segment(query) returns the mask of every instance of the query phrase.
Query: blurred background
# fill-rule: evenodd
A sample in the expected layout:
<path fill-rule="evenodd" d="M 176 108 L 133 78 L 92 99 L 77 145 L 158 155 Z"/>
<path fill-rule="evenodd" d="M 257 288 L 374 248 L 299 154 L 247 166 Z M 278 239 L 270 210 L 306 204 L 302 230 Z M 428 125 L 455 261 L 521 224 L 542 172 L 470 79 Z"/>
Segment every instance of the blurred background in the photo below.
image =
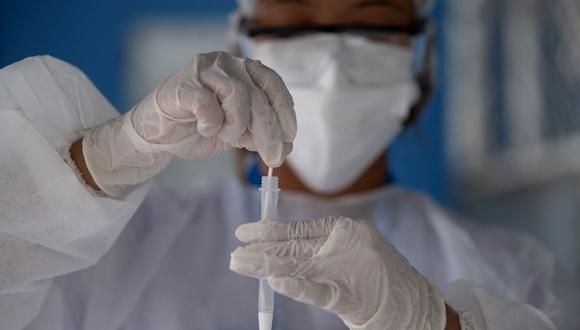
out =
<path fill-rule="evenodd" d="M 402 185 L 425 192 L 458 214 L 479 222 L 506 225 L 531 233 L 539 239 L 557 256 L 561 271 L 559 281 L 570 283 L 580 278 L 580 0 L 455 0 L 440 1 L 434 12 L 438 35 L 436 69 L 437 89 L 429 108 L 417 126 L 399 138 L 392 150 L 392 164 L 396 181 Z M 234 0 L 124 0 L 76 1 L 72 0 L 16 1 L 0 0 L 0 68 L 31 55 L 49 54 L 74 64 L 84 71 L 118 110 L 124 112 L 194 53 L 225 49 L 226 45 L 228 14 L 236 8 Z M 176 162 L 161 177 L 169 184 L 188 181 L 192 184 L 201 176 L 223 176 L 233 172 L 233 155 L 226 154 L 213 159 L 193 162 Z M 568 299 L 579 301 L 580 294 L 569 286 Z"/>

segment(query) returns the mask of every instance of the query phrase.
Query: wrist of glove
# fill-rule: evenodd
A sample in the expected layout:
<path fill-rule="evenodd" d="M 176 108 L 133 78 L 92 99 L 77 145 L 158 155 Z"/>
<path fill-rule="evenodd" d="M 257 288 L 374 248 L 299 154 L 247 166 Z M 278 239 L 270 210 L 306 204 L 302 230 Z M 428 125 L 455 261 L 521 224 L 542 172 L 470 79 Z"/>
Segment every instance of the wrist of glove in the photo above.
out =
<path fill-rule="evenodd" d="M 208 157 L 231 148 L 244 148 L 251 151 L 257 151 L 268 166 L 279 167 L 291 150 L 296 131 L 296 122 L 292 99 L 281 78 L 272 70 L 253 60 L 238 58 L 223 52 L 196 55 L 178 71 L 170 76 L 128 113 L 90 130 L 83 139 L 83 150 L 88 168 L 98 186 L 110 196 L 119 197 L 134 185 L 148 180 L 165 167 L 172 158 L 196 159 Z"/>
<path fill-rule="evenodd" d="M 169 153 L 153 147 L 136 132 L 131 121 L 131 112 L 89 130 L 82 139 L 82 147 L 86 165 L 92 178 L 100 189 L 110 197 L 122 197 L 133 187 L 148 180 L 160 172 L 174 157 Z"/>
<path fill-rule="evenodd" d="M 296 300 L 320 307 L 338 315 L 350 329 L 380 330 L 389 329 L 432 329 L 440 330 L 445 328 L 445 305 L 441 294 L 425 277 L 418 273 L 398 251 L 384 239 L 381 233 L 370 223 L 342 217 L 330 217 L 311 221 L 262 221 L 241 225 L 236 231 L 236 237 L 248 245 L 236 249 L 231 256 L 230 269 L 243 275 L 258 278 L 266 278 L 274 290 Z"/>

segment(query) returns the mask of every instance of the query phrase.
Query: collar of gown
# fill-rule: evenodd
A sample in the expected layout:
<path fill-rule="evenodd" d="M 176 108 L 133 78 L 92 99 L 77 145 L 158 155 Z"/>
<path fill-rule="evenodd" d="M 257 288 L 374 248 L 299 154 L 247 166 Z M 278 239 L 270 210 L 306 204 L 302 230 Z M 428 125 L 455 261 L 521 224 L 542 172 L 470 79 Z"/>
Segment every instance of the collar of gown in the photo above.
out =
<path fill-rule="evenodd" d="M 299 220 L 317 218 L 327 216 L 344 216 L 357 219 L 373 220 L 373 210 L 375 210 L 377 205 L 385 204 L 386 201 L 400 194 L 401 189 L 391 184 L 378 189 L 331 198 L 322 197 L 311 194 L 292 191 L 285 191 L 283 186 L 279 196 L 278 209 L 279 219 L 290 220 Z M 242 190 L 245 196 L 249 196 L 252 205 L 260 205 L 260 192 L 254 186 L 235 180 Z"/>

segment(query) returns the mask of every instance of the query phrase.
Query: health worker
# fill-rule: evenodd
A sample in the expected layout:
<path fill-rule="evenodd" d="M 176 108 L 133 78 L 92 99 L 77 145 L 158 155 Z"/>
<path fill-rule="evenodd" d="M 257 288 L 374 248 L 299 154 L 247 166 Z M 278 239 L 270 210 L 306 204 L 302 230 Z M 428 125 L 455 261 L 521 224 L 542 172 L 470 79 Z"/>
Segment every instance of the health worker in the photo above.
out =
<path fill-rule="evenodd" d="M 232 22 L 232 53 L 216 52 L 195 55 L 124 115 L 118 113 L 80 70 L 51 56 L 30 57 L 0 70 L 0 330 L 116 330 L 257 329 L 256 304 L 257 278 L 265 278 L 278 293 L 273 329 L 390 329 L 554 329 L 562 314 L 553 290 L 554 258 L 535 240 L 523 234 L 468 223 L 444 210 L 427 196 L 392 185 L 386 159 L 391 141 L 417 118 L 428 95 L 428 53 L 427 14 L 432 4 L 425 0 L 268 0 L 254 1 L 242 0 Z M 280 221 L 253 222 L 259 218 L 260 194 L 243 174 L 204 183 L 195 189 L 165 187 L 151 180 L 174 159 L 199 159 L 237 148 L 243 165 L 254 160 L 259 171 L 274 167 L 282 189 L 278 206 Z"/>

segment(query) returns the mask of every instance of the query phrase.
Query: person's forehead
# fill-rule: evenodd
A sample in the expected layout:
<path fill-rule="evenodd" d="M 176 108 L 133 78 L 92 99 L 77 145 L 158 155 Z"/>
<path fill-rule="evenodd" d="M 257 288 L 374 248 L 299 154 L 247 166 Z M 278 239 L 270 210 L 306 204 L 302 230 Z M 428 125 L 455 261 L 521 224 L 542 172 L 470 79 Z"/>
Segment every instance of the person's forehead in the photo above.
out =
<path fill-rule="evenodd" d="M 277 21 L 292 20 L 299 20 L 303 23 L 359 23 L 382 24 L 386 23 L 401 24 L 406 24 L 412 22 L 417 16 L 414 3 L 414 0 L 257 0 L 257 19 L 273 23 Z"/>

